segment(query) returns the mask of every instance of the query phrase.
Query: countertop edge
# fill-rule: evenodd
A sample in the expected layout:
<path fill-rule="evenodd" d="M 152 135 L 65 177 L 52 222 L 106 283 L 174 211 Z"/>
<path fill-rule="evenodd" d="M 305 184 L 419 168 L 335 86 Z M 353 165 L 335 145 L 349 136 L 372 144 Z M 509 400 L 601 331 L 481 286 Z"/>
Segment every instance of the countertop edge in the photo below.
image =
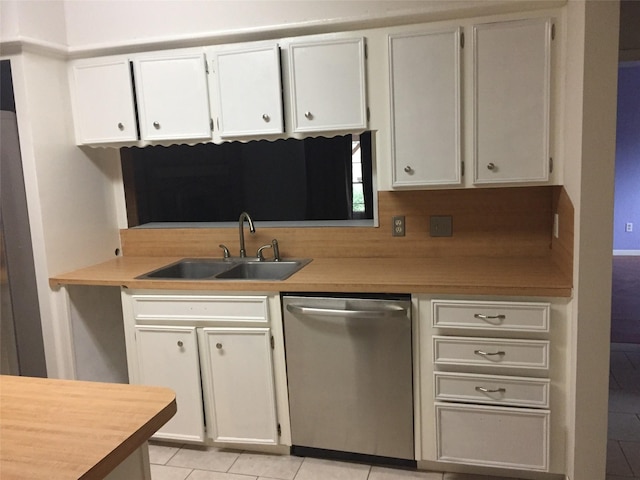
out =
<path fill-rule="evenodd" d="M 117 287 L 131 289 L 204 291 L 331 292 L 489 295 L 552 297 L 571 297 L 573 293 L 572 283 L 553 262 L 549 257 L 475 257 L 398 259 L 394 258 L 333 258 L 315 259 L 300 271 L 283 281 L 138 279 L 137 276 L 181 259 L 178 257 L 119 257 L 99 264 L 52 277 L 48 280 L 52 289 L 74 285 Z"/>

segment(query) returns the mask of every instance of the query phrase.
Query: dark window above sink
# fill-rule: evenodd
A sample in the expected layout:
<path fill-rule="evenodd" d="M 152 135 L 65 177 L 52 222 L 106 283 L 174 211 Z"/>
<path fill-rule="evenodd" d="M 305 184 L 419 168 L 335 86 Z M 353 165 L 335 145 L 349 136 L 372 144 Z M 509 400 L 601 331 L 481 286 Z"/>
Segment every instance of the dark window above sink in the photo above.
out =
<path fill-rule="evenodd" d="M 254 220 L 276 222 L 297 222 L 370 220 L 374 219 L 372 173 L 372 133 L 366 132 L 358 136 L 349 135 L 330 138 L 284 139 L 273 141 L 230 142 L 221 144 L 212 144 L 134 147 L 121 149 L 121 153 L 129 227 L 157 223 L 214 222 L 236 222 L 241 211 L 248 211 Z"/>

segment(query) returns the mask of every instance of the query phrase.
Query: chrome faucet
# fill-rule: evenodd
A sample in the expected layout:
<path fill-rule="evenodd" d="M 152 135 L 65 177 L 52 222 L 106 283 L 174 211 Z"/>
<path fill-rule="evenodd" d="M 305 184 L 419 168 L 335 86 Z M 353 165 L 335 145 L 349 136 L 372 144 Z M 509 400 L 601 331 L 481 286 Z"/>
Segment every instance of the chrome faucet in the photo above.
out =
<path fill-rule="evenodd" d="M 248 221 L 249 225 L 250 233 L 255 233 L 255 228 L 252 220 L 250 216 L 247 212 L 241 212 L 239 219 L 239 230 L 240 252 L 240 257 L 246 257 L 245 243 L 244 238 L 244 220 Z"/>

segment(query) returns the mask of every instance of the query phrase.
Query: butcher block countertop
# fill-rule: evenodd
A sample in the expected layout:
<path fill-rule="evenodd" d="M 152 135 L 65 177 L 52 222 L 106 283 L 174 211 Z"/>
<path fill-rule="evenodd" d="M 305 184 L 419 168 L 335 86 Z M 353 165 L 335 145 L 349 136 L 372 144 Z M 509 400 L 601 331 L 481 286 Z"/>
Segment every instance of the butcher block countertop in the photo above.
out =
<path fill-rule="evenodd" d="M 292 292 L 417 293 L 443 294 L 571 297 L 572 292 L 571 279 L 548 257 L 456 257 L 392 258 L 317 258 L 285 281 L 209 280 L 182 280 L 136 279 L 140 275 L 177 261 L 183 257 L 162 257 L 122 256 L 102 263 L 50 278 L 50 285 L 55 288 L 60 285 L 82 285 L 117 286 L 133 289 L 151 289 L 229 291 Z"/>
<path fill-rule="evenodd" d="M 0 451 L 0 471 L 2 479 L 102 479 L 139 447 L 176 413 L 175 393 L 166 388 L 11 376 L 0 376 L 0 428 L 2 441 Z"/>

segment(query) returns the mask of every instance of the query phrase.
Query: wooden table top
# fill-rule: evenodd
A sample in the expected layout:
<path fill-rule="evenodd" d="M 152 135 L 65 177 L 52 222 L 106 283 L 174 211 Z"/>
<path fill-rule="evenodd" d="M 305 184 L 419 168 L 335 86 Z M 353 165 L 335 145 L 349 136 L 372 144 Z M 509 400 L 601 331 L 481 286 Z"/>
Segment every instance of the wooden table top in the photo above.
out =
<path fill-rule="evenodd" d="M 20 479 L 102 479 L 141 445 L 176 413 L 175 393 L 168 388 L 9 376 L 0 376 L 0 475 L 3 480 Z"/>
<path fill-rule="evenodd" d="M 505 295 L 567 297 L 572 296 L 572 282 L 549 257 L 443 257 L 405 258 L 318 258 L 284 281 L 137 279 L 138 276 L 176 261 L 182 257 L 123 256 L 95 265 L 50 278 L 50 283 L 53 288 L 59 285 L 90 285 L 119 286 L 131 289 L 162 289 L 185 290 L 288 292 L 420 293 L 476 295 Z"/>

